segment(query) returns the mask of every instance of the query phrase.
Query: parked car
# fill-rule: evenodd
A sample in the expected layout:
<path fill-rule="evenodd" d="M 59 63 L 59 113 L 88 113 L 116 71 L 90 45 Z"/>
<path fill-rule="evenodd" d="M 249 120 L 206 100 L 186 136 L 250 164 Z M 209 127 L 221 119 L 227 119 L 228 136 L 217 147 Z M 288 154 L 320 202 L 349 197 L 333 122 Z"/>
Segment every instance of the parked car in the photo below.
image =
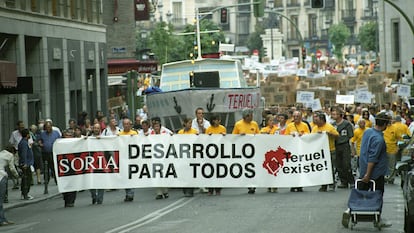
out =
<path fill-rule="evenodd" d="M 414 136 L 410 140 L 402 150 L 401 155 L 401 161 L 397 162 L 396 167 L 401 177 L 401 186 L 403 191 L 404 201 L 404 229 L 405 233 L 410 233 L 414 232 Z"/>

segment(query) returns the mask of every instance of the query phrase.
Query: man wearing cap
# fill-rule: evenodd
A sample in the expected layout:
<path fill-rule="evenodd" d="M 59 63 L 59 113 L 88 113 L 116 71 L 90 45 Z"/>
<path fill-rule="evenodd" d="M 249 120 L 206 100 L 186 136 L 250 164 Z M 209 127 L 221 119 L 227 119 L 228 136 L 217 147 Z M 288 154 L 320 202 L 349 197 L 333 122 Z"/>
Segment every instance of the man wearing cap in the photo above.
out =
<path fill-rule="evenodd" d="M 248 108 L 246 108 L 242 110 L 242 119 L 236 122 L 233 129 L 232 134 L 239 134 L 243 135 L 250 134 L 257 134 L 260 132 L 259 129 L 258 124 L 257 122 L 253 120 L 253 110 Z M 255 188 L 250 187 L 248 193 L 250 194 L 254 194 L 255 192 Z"/>

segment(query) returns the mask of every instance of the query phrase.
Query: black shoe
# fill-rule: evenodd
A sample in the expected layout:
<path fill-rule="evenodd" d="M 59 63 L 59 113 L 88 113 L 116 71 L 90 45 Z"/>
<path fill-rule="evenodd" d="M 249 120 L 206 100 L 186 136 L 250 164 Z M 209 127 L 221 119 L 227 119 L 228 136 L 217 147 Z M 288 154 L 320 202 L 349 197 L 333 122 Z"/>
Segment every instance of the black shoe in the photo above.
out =
<path fill-rule="evenodd" d="M 297 188 L 297 192 L 303 192 L 303 188 L 299 187 L 301 188 Z"/>
<path fill-rule="evenodd" d="M 156 195 L 155 199 L 157 200 L 162 199 L 165 197 L 162 195 Z"/>
<path fill-rule="evenodd" d="M 255 192 L 255 188 L 249 188 L 248 190 L 248 194 L 254 194 Z"/>
<path fill-rule="evenodd" d="M 124 200 L 124 202 L 132 202 L 134 198 L 130 196 L 126 196 Z"/>
<path fill-rule="evenodd" d="M 326 185 L 322 185 L 319 190 L 319 192 L 327 192 L 327 186 Z"/>
<path fill-rule="evenodd" d="M 296 188 L 290 188 L 290 192 L 296 192 Z"/>
<path fill-rule="evenodd" d="M 97 201 L 94 197 L 92 200 L 92 204 L 96 204 L 97 202 Z"/>
<path fill-rule="evenodd" d="M 65 208 L 72 207 L 74 207 L 74 204 L 72 203 L 68 204 L 65 204 Z"/>
<path fill-rule="evenodd" d="M 164 193 L 163 195 L 164 199 L 166 199 L 170 196 L 169 195 L 168 193 Z"/>

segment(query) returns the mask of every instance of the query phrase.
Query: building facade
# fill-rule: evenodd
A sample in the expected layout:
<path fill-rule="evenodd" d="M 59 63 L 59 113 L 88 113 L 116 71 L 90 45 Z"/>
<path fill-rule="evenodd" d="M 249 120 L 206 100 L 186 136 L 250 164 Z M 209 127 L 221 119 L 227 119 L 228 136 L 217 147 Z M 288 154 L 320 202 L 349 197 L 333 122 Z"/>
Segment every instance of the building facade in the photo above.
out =
<path fill-rule="evenodd" d="M 381 56 L 380 67 L 381 65 L 381 70 L 388 72 L 396 72 L 399 68 L 404 74 L 407 70 L 412 78 L 414 70 L 412 62 L 412 58 L 414 58 L 414 42 L 413 44 L 414 33 L 410 28 L 408 23 L 401 13 L 404 13 L 414 25 L 414 13 L 412 9 L 414 9 L 414 1 L 408 0 L 395 0 L 391 2 L 400 8 L 403 12 L 399 12 L 396 8 L 384 1 L 378 1 L 379 49 Z"/>
<path fill-rule="evenodd" d="M 52 0 L 48 1 L 38 0 L 0 0 L 0 59 L 14 64 L 17 68 L 16 77 L 32 77 L 33 92 L 21 94 L 4 94 L 0 92 L 0 144 L 3 145 L 8 141 L 11 131 L 15 128 L 17 120 L 22 120 L 27 127 L 32 124 L 36 124 L 39 119 L 51 118 L 56 126 L 66 129 L 68 120 L 72 117 L 76 119 L 79 112 L 86 111 L 92 116 L 98 110 L 106 111 L 107 88 L 106 67 L 106 30 L 102 20 L 103 7 L 101 0 Z"/>

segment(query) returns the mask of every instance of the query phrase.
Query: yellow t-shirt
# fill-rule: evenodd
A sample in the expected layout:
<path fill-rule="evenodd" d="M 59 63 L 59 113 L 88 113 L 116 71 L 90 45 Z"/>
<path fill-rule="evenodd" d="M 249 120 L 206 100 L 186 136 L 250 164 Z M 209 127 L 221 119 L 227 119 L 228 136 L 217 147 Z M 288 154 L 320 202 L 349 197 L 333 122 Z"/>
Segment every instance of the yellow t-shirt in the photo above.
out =
<path fill-rule="evenodd" d="M 354 131 L 354 135 L 350 140 L 351 142 L 356 144 L 356 153 L 358 157 L 360 155 L 360 151 L 362 139 L 362 137 L 364 133 L 367 128 L 366 126 L 364 129 L 360 128 L 356 128 Z"/>
<path fill-rule="evenodd" d="M 398 152 L 398 148 L 397 143 L 399 139 L 401 136 L 395 126 L 392 124 L 393 125 L 388 125 L 385 131 L 383 131 L 383 134 L 384 140 L 386 144 L 386 152 L 390 154 L 395 154 Z"/>
<path fill-rule="evenodd" d="M 303 122 L 300 122 L 300 124 L 296 124 L 295 122 L 290 122 L 292 123 L 288 124 L 284 133 L 285 135 L 289 135 L 294 132 L 297 132 L 302 135 L 304 134 L 308 134 L 310 133 L 309 128 L 307 124 Z"/>
<path fill-rule="evenodd" d="M 127 135 L 138 135 L 138 132 L 134 130 L 133 131 L 132 129 L 128 132 L 123 131 L 123 130 L 118 133 L 118 135 L 122 136 Z"/>
<path fill-rule="evenodd" d="M 269 126 L 263 127 L 260 131 L 261 134 L 275 134 L 275 133 L 278 129 L 278 127 L 274 125 L 273 125 L 271 129 Z"/>
<path fill-rule="evenodd" d="M 188 131 L 184 131 L 184 129 L 180 129 L 178 132 L 178 134 L 197 134 L 198 132 L 196 129 L 192 128 L 191 127 Z"/>
<path fill-rule="evenodd" d="M 364 119 L 365 123 L 365 126 L 368 128 L 372 128 L 372 122 L 370 120 L 366 119 Z"/>
<path fill-rule="evenodd" d="M 219 125 L 215 127 L 215 126 L 210 125 L 207 129 L 206 128 L 205 134 L 226 134 L 226 129 L 223 125 Z"/>
<path fill-rule="evenodd" d="M 362 116 L 356 113 L 354 115 L 354 122 L 357 123 L 359 119 L 359 118 Z"/>
<path fill-rule="evenodd" d="M 242 119 L 236 122 L 232 132 L 232 134 L 257 134 L 260 132 L 259 129 L 257 122 L 253 121 L 249 122 L 251 123 L 247 123 Z"/>
<path fill-rule="evenodd" d="M 396 127 L 398 132 L 401 136 L 402 137 L 402 135 L 406 135 L 411 136 L 410 130 L 409 130 L 407 125 L 402 123 L 403 122 L 395 122 L 393 125 Z M 400 141 L 402 138 L 399 138 Z"/>
<path fill-rule="evenodd" d="M 328 132 L 331 134 L 333 134 L 339 136 L 339 134 L 335 128 L 330 124 L 329 123 L 325 123 L 324 125 L 320 127 L 316 125 L 314 127 L 312 130 L 312 133 L 318 133 L 324 131 Z M 334 151 L 335 149 L 335 139 L 333 136 L 329 135 L 328 137 L 329 141 L 329 145 L 330 151 Z"/>

